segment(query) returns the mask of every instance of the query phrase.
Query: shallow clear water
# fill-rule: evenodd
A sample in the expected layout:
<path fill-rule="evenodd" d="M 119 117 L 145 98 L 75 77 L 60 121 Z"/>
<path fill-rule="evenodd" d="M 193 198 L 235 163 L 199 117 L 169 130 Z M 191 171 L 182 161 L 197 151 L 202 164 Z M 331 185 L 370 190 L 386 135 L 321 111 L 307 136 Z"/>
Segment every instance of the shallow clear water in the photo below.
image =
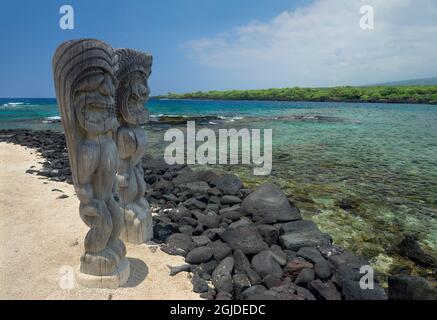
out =
<path fill-rule="evenodd" d="M 219 167 L 220 170 L 235 171 L 242 175 L 248 184 L 255 184 L 270 178 L 280 184 L 288 195 L 298 204 L 305 216 L 318 222 L 322 230 L 332 234 L 336 242 L 368 257 L 383 271 L 388 272 L 394 262 L 408 264 L 396 255 L 396 245 L 405 234 L 416 234 L 425 250 L 437 257 L 437 106 L 425 105 L 286 102 L 247 101 L 152 100 L 147 104 L 153 118 L 162 115 L 176 115 L 223 116 L 222 120 L 210 120 L 211 128 L 273 128 L 273 175 L 267 178 L 253 177 L 251 168 L 242 166 Z M 25 127 L 36 129 L 50 128 L 61 129 L 59 124 L 42 123 L 49 117 L 59 116 L 54 99 L 32 100 L 10 100 L 0 99 L 0 128 Z M 151 149 L 155 155 L 161 153 L 166 145 L 163 141 L 164 131 L 170 124 L 162 126 L 145 126 L 149 133 Z"/>

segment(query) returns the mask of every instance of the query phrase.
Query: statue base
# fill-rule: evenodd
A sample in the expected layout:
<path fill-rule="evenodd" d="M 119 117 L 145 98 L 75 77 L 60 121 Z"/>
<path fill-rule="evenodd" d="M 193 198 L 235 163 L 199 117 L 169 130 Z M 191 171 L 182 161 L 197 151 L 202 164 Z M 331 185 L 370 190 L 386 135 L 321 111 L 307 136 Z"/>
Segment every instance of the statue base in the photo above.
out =
<path fill-rule="evenodd" d="M 151 213 L 149 208 L 142 208 L 138 206 L 134 205 L 128 205 L 124 210 L 124 226 L 122 231 L 120 237 L 123 241 L 134 244 L 138 244 L 145 243 L 149 241 L 153 238 L 153 221 Z"/>
<path fill-rule="evenodd" d="M 89 288 L 104 288 L 115 289 L 125 284 L 129 278 L 130 274 L 130 265 L 128 259 L 124 258 L 120 262 L 118 268 L 111 275 L 99 276 L 87 274 L 80 272 L 80 268 L 76 269 L 75 281 L 82 286 Z"/>

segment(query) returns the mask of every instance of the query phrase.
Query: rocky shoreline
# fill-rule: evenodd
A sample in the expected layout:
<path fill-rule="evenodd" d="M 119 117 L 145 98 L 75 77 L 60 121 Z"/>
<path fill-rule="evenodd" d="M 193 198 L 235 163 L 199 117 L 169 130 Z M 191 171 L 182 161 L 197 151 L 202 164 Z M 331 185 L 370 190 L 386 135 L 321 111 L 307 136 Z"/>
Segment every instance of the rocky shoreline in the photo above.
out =
<path fill-rule="evenodd" d="M 152 208 L 154 223 L 154 241 L 161 244 L 161 250 L 169 254 L 184 256 L 186 264 L 179 266 L 170 266 L 170 275 L 188 271 L 194 290 L 206 299 L 233 300 L 273 299 L 278 300 L 334 300 L 437 299 L 437 292 L 426 279 L 405 274 L 390 276 L 387 291 L 378 284 L 376 275 L 373 289 L 361 290 L 360 281 L 364 274 L 360 272 L 360 268 L 370 264 L 366 260 L 332 243 L 331 237 L 321 232 L 314 222 L 302 219 L 298 208 L 292 204 L 279 187 L 273 184 L 262 184 L 254 190 L 245 188 L 243 182 L 233 174 L 219 175 L 211 170 L 195 171 L 184 165 L 168 165 L 159 159 L 145 158 L 143 164 L 146 181 L 149 187 L 146 197 Z M 17 130 L 0 130 L 0 140 L 36 149 L 44 158 L 41 171 L 30 168 L 25 172 L 39 175 L 55 181 L 64 181 L 71 183 L 71 173 L 63 134 L 51 131 Z M 418 250 L 412 250 L 411 257 L 434 265 L 434 257 L 417 255 Z M 404 246 L 406 252 L 415 246 L 414 239 L 405 239 Z"/>

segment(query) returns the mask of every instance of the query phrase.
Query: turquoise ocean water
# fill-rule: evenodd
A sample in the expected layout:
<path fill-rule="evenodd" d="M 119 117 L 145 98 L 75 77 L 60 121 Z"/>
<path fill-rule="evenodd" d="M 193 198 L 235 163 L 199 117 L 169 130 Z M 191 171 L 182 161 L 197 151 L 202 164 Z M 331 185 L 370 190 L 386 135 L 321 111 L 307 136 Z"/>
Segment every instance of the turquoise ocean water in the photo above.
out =
<path fill-rule="evenodd" d="M 173 100 L 152 100 L 147 104 L 153 120 L 166 116 L 211 116 L 201 124 L 214 128 L 258 128 L 273 129 L 273 175 L 261 178 L 253 176 L 251 168 L 242 166 L 216 167 L 220 170 L 238 172 L 250 186 L 269 179 L 279 183 L 302 210 L 304 216 L 318 222 L 322 230 L 332 234 L 336 242 L 370 258 L 381 273 L 392 273 L 395 267 L 411 268 L 415 270 L 415 266 L 397 255 L 397 244 L 405 234 L 416 234 L 424 250 L 437 257 L 437 106 L 428 105 L 295 102 Z M 49 129 L 62 130 L 58 121 L 59 116 L 55 99 L 0 99 L 0 129 L 11 128 Z M 179 123 L 160 125 L 148 125 L 144 128 L 149 132 L 151 153 L 160 155 L 165 147 L 163 136 L 166 128 L 184 126 Z M 418 270 L 423 273 L 430 271 Z"/>

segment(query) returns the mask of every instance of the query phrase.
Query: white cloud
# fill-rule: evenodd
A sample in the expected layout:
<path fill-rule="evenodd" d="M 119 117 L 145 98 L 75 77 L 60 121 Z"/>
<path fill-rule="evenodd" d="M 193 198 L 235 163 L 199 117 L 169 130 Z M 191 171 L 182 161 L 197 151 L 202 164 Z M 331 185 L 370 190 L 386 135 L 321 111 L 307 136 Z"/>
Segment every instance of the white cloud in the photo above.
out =
<path fill-rule="evenodd" d="M 213 36 L 195 39 L 184 44 L 185 49 L 191 58 L 203 68 L 220 76 L 224 83 L 221 87 L 250 88 L 298 86 L 310 86 L 353 85 L 431 76 L 437 75 L 437 1 L 429 0 L 416 1 L 412 0 L 318 0 L 309 6 L 290 11 L 285 11 L 268 22 L 253 21 L 247 24 Z M 367 4 L 373 5 L 375 14 L 375 30 L 361 30 L 360 25 L 360 7 Z"/>

